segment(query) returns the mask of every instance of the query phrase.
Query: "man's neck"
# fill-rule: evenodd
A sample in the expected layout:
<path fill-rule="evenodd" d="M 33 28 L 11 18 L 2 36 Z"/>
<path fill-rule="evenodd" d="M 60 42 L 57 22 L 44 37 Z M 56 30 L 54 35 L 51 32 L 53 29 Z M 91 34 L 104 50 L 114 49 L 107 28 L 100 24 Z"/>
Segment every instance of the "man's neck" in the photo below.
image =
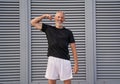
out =
<path fill-rule="evenodd" d="M 56 25 L 56 28 L 61 29 L 63 28 L 63 25 Z"/>

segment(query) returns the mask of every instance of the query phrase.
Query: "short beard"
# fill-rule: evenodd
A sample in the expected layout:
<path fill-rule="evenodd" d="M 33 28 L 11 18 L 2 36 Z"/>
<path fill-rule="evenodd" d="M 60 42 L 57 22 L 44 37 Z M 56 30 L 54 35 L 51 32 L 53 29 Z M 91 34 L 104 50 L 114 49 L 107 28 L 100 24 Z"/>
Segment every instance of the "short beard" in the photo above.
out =
<path fill-rule="evenodd" d="M 56 26 L 63 27 L 63 23 L 56 23 Z"/>

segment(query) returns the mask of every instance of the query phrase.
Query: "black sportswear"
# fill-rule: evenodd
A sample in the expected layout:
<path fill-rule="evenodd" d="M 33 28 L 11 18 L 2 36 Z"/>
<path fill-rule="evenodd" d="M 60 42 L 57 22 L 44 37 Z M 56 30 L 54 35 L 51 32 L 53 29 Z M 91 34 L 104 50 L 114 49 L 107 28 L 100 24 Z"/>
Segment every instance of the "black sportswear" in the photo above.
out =
<path fill-rule="evenodd" d="M 68 60 L 70 60 L 70 57 L 68 47 L 69 43 L 74 43 L 75 41 L 73 35 L 71 31 L 63 27 L 62 29 L 59 29 L 54 26 L 53 26 L 46 24 L 43 23 L 42 25 L 42 29 L 40 29 L 44 32 L 45 32 L 48 42 L 48 56 L 51 56 L 60 58 Z"/>

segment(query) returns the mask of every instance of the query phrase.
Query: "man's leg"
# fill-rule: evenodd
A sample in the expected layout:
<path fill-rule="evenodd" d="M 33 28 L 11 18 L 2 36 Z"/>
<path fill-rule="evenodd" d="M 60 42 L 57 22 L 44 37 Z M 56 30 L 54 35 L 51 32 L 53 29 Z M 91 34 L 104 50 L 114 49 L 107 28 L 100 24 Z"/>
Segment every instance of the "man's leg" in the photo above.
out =
<path fill-rule="evenodd" d="M 48 84 L 56 84 L 56 80 L 52 80 L 48 79 Z"/>
<path fill-rule="evenodd" d="M 69 79 L 70 80 L 66 80 L 65 79 L 64 84 L 71 84 L 71 80 Z"/>

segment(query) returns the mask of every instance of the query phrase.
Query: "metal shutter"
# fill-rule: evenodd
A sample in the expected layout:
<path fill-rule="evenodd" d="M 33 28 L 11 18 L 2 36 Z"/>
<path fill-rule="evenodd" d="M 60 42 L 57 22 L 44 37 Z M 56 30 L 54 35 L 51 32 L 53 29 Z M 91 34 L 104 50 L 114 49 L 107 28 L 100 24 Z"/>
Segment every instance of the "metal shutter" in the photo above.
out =
<path fill-rule="evenodd" d="M 37 17 L 35 16 L 40 16 L 40 15 L 48 13 L 54 15 L 56 11 L 61 10 L 65 11 L 66 15 L 66 19 L 65 24 L 66 28 L 70 29 L 72 30 L 75 37 L 76 42 L 77 46 L 78 57 L 79 61 L 80 71 L 77 75 L 74 75 L 74 79 L 72 80 L 86 80 L 86 68 L 85 45 L 85 1 L 83 0 L 62 0 L 58 1 L 52 0 L 48 1 L 50 0 L 31 0 L 31 12 L 32 18 Z M 31 53 L 32 51 L 31 62 L 31 78 L 32 82 L 38 81 L 42 82 L 41 81 L 47 80 L 44 78 L 45 70 L 46 72 L 47 55 L 47 48 L 48 46 L 46 38 L 44 33 L 40 32 L 39 30 L 35 30 L 33 27 L 31 30 L 32 35 L 31 39 L 32 39 Z M 52 24 L 53 26 L 54 22 L 55 21 L 50 22 L 50 21 L 45 19 L 43 22 Z M 73 66 L 73 61 L 72 56 L 71 57 L 72 64 Z M 71 56 L 71 51 L 70 50 L 70 54 Z"/>
<path fill-rule="evenodd" d="M 20 80 L 20 39 L 19 22 L 19 0 L 0 0 L 0 84 L 19 84 Z"/>
<path fill-rule="evenodd" d="M 109 79 L 113 80 L 116 79 L 116 81 L 114 81 L 114 83 L 115 84 L 119 84 L 120 82 L 120 0 L 97 0 L 96 3 L 96 52 L 97 60 L 96 58 L 97 64 L 97 79 L 102 80 L 102 79 L 107 80 L 105 79 Z M 114 84 L 113 83 L 107 83 L 104 81 L 104 84 Z M 119 82 L 119 83 L 116 83 L 116 82 L 118 78 Z"/>

